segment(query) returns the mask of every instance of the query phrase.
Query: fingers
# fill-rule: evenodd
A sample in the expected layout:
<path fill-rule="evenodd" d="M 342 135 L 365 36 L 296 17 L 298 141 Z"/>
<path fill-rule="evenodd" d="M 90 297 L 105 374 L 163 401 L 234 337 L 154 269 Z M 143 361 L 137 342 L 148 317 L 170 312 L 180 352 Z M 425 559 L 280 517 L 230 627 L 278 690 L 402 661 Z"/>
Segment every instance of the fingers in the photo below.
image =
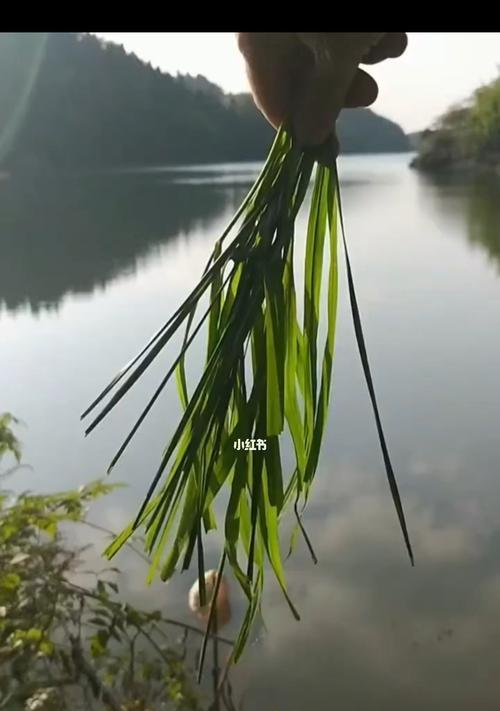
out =
<path fill-rule="evenodd" d="M 309 147 L 321 145 L 332 131 L 334 127 L 334 122 L 340 110 L 343 98 L 335 90 L 335 86 L 329 73 L 322 73 L 316 72 L 311 77 L 304 90 L 293 116 L 293 124 L 294 132 L 301 145 Z"/>
<path fill-rule="evenodd" d="M 383 33 L 299 33 L 300 40 L 310 48 L 314 55 L 315 63 L 314 69 L 301 93 L 294 116 L 294 127 L 298 140 L 305 146 L 322 144 L 329 134 L 333 131 L 335 122 L 343 106 L 367 106 L 376 99 L 378 92 L 377 83 L 367 74 L 359 70 L 358 66 L 362 58 L 369 53 L 369 48 L 375 46 L 383 39 Z"/>
<path fill-rule="evenodd" d="M 246 61 L 248 75 L 256 104 L 273 126 L 277 128 L 284 122 L 292 121 L 293 130 L 300 143 L 308 147 L 321 145 L 333 132 L 336 119 L 342 107 L 362 107 L 371 105 L 377 98 L 379 86 L 371 76 L 356 66 L 360 63 L 374 64 L 389 58 L 400 56 L 407 47 L 407 33 L 237 33 L 239 48 Z"/>
<path fill-rule="evenodd" d="M 332 133 L 337 112 L 343 107 L 349 108 L 366 107 L 374 103 L 378 95 L 378 86 L 375 80 L 368 74 L 362 70 L 358 69 L 343 101 L 336 91 L 336 87 L 329 75 L 320 75 L 315 77 L 310 81 L 308 90 L 297 112 L 294 128 L 299 139 L 304 145 L 313 146 L 321 145 L 328 136 Z"/>
<path fill-rule="evenodd" d="M 307 60 L 311 61 L 309 57 L 305 56 L 305 49 L 298 42 L 294 33 L 237 33 L 238 46 L 246 61 L 247 73 L 256 104 L 271 124 L 276 128 L 289 119 L 292 108 L 297 85 L 302 84 L 301 73 L 306 71 Z"/>
<path fill-rule="evenodd" d="M 396 58 L 402 55 L 406 49 L 408 42 L 408 38 L 406 33 L 385 33 L 383 37 L 363 58 L 362 64 L 375 64 L 390 58 Z"/>
<path fill-rule="evenodd" d="M 311 156 L 319 163 L 328 167 L 331 167 L 332 163 L 339 154 L 340 147 L 335 131 L 328 136 L 328 137 L 321 145 L 315 146 L 309 148 Z"/>
<path fill-rule="evenodd" d="M 345 97 L 344 106 L 348 108 L 366 107 L 374 103 L 378 95 L 378 86 L 375 80 L 368 74 L 362 70 L 358 69 L 350 86 Z"/>

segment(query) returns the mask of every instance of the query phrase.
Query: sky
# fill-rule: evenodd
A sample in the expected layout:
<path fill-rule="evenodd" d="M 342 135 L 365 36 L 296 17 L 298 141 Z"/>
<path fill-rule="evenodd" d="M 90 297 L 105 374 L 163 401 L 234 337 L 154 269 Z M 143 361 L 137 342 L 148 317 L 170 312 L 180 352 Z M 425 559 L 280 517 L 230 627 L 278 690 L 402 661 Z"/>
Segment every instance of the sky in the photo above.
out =
<path fill-rule="evenodd" d="M 427 127 L 451 105 L 469 96 L 474 89 L 497 76 L 500 66 L 500 33 L 409 33 L 408 47 L 403 57 L 368 68 L 379 84 L 379 96 L 372 109 L 398 122 L 407 131 L 420 130 Z M 249 91 L 243 61 L 237 49 L 234 33 L 93 33 L 103 38 L 120 44 L 154 66 L 172 74 L 181 73 L 202 74 L 228 92 Z"/>

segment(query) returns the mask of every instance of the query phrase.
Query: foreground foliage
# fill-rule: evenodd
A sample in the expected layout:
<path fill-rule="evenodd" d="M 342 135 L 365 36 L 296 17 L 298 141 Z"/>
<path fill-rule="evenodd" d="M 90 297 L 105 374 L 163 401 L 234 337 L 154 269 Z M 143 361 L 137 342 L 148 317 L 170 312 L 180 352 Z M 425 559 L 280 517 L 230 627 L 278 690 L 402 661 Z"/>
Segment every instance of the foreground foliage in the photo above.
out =
<path fill-rule="evenodd" d="M 206 708 L 194 683 L 187 656 L 189 627 L 165 618 L 160 611 L 141 611 L 121 600 L 113 569 L 92 577 L 93 584 L 84 586 L 75 582 L 75 573 L 82 573 L 81 550 L 72 550 L 63 537 L 62 527 L 85 523 L 87 508 L 92 501 L 109 493 L 114 488 L 99 482 L 93 482 L 75 491 L 46 495 L 24 494 L 13 496 L 4 490 L 0 492 L 0 707 L 14 711 L 63 711 L 67 709 L 103 709 L 114 711 L 158 711 L 166 709 L 189 709 L 196 711 Z M 20 458 L 20 446 L 9 425 L 15 420 L 9 414 L 0 417 L 0 452 Z M 228 699 L 223 708 L 233 708 Z"/>

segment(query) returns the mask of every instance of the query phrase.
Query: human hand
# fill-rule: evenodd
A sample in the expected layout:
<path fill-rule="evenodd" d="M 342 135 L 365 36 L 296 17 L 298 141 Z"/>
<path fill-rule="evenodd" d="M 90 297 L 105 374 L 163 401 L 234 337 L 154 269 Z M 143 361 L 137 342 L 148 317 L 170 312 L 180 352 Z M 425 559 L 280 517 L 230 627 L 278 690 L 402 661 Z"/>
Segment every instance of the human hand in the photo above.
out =
<path fill-rule="evenodd" d="M 338 149 L 334 132 L 335 123 L 342 108 L 369 106 L 374 102 L 378 94 L 378 85 L 371 76 L 359 68 L 358 64 L 374 64 L 392 57 L 398 57 L 405 51 L 407 44 L 407 33 L 237 33 L 239 48 L 246 61 L 248 74 L 256 105 L 275 128 L 286 122 L 291 127 L 297 140 L 304 146 L 319 146 L 332 134 Z"/>

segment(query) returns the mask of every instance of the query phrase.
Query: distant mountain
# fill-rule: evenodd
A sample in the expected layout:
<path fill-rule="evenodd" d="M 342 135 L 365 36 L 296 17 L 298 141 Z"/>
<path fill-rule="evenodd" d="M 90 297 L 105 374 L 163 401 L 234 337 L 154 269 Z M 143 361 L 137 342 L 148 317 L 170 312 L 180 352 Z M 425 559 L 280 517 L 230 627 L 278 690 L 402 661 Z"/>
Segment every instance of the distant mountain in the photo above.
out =
<path fill-rule="evenodd" d="M 35 34 L 25 33 L 1 33 L 0 41 L 0 167 L 12 170 L 17 168 L 92 169 L 105 167 L 257 160 L 265 158 L 273 136 L 273 130 L 256 109 L 250 94 L 229 95 L 202 76 L 172 76 L 152 67 L 117 45 L 106 43 L 93 36 L 68 33 Z M 345 110 L 339 119 L 338 132 L 343 152 L 375 152 L 404 151 L 409 149 L 408 139 L 398 125 L 368 110 Z"/>
<path fill-rule="evenodd" d="M 345 109 L 340 115 L 337 125 L 337 132 L 342 152 L 347 153 L 371 153 L 402 152 L 410 150 L 408 138 L 401 127 L 396 123 L 375 113 L 369 109 Z"/>

